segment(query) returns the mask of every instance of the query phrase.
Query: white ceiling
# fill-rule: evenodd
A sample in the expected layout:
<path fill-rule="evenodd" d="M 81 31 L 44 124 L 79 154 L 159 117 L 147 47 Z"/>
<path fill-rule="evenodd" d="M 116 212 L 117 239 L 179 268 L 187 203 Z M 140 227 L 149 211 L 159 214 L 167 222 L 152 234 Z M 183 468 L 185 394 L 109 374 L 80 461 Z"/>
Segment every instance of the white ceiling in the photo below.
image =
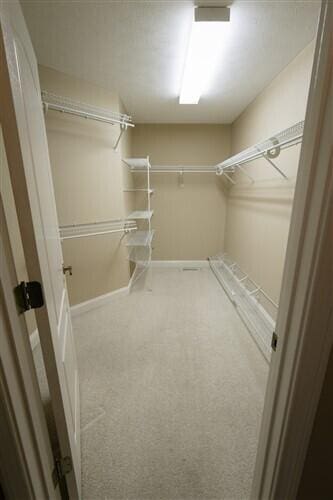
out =
<path fill-rule="evenodd" d="M 203 95 L 198 105 L 179 105 L 178 100 L 194 2 L 187 0 L 120 0 L 116 1 L 88 0 L 22 0 L 25 15 L 39 63 L 119 92 L 129 114 L 133 116 L 135 122 L 172 123 L 231 123 L 273 78 L 314 38 L 320 5 L 320 1 L 235 0 L 231 6 L 231 23 L 221 62 L 207 94 Z"/>

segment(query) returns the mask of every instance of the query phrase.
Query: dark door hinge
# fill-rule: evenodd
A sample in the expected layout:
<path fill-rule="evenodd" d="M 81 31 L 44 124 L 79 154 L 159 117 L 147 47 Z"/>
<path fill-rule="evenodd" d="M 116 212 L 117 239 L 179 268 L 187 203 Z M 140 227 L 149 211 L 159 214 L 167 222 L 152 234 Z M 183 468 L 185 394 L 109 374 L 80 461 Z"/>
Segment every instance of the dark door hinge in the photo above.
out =
<path fill-rule="evenodd" d="M 273 331 L 271 343 L 271 347 L 273 351 L 276 351 L 278 339 L 278 337 L 275 331 L 274 333 Z"/>
<path fill-rule="evenodd" d="M 64 476 L 72 471 L 73 467 L 71 458 L 68 456 L 61 458 L 55 460 L 55 466 L 52 473 L 52 476 L 54 487 L 55 488 Z"/>
<path fill-rule="evenodd" d="M 20 312 L 24 312 L 32 309 L 41 308 L 44 304 L 44 299 L 43 294 L 42 287 L 40 283 L 36 281 L 26 282 L 22 281 L 21 283 L 14 288 L 15 299 Z"/>

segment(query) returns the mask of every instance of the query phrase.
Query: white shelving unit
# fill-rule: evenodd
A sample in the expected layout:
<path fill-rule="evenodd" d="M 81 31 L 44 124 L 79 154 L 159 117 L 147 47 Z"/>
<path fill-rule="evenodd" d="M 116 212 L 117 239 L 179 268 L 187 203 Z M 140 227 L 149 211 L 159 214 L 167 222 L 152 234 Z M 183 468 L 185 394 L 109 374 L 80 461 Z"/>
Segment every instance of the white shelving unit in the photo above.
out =
<path fill-rule="evenodd" d="M 133 211 L 127 218 L 129 220 L 150 220 L 153 214 L 153 210 L 135 210 L 137 211 Z"/>
<path fill-rule="evenodd" d="M 136 210 L 129 214 L 127 219 L 137 221 L 141 226 L 138 230 L 128 235 L 126 245 L 129 249 L 129 260 L 136 264 L 134 274 L 131 282 L 133 286 L 140 276 L 150 268 L 152 253 L 152 241 L 154 236 L 154 232 L 151 227 L 151 221 L 153 214 L 151 207 L 151 196 L 154 192 L 150 185 L 150 178 L 151 166 L 149 161 L 149 157 L 145 158 L 127 158 L 122 161 L 129 167 L 131 172 L 144 172 L 146 176 L 146 188 L 138 188 L 132 187 L 124 189 L 124 192 L 131 193 L 143 193 L 145 200 L 145 205 L 144 209 Z"/>

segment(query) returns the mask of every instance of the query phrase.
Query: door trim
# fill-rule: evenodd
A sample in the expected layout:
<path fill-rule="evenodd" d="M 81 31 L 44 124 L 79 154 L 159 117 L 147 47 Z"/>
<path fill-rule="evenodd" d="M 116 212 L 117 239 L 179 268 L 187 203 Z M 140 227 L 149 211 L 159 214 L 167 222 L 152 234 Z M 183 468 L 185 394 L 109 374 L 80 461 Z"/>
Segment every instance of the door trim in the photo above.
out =
<path fill-rule="evenodd" d="M 332 309 L 333 287 L 333 180 L 331 121 L 333 114 L 332 44 L 333 14 L 333 4 L 328 0 L 324 0 L 322 4 L 315 52 L 298 174 L 280 300 L 280 306 L 276 328 L 278 339 L 277 351 L 272 356 L 259 441 L 251 499 L 296 498 L 310 437 L 333 341 L 333 313 Z"/>
<path fill-rule="evenodd" d="M 51 172 L 47 148 L 47 141 L 40 92 L 37 62 L 19 1 L 15 0 L 10 2 L 0 3 L 0 93 L 1 97 L 0 116 L 9 170 L 29 280 L 41 282 L 45 298 L 45 305 L 35 311 L 38 330 L 43 333 L 40 338 L 47 378 L 51 396 L 52 409 L 61 456 L 72 458 L 73 468 L 64 478 L 67 486 L 69 495 L 73 500 L 81 498 L 81 465 L 79 415 L 79 405 L 73 410 L 69 396 L 65 370 L 76 357 L 73 347 L 70 353 L 69 362 L 64 356 L 67 352 L 60 343 L 64 339 L 71 339 L 72 333 L 68 307 L 63 308 L 64 328 L 67 328 L 67 335 L 59 339 L 59 325 L 61 321 L 58 298 L 65 288 L 61 265 L 61 248 L 58 227 Z M 35 118 L 31 113 L 23 93 L 24 82 L 21 78 L 25 72 L 29 88 L 35 87 L 31 103 L 34 107 Z M 53 197 L 46 206 L 42 207 L 40 193 Z M 39 127 L 39 139 L 35 136 L 34 121 Z M 27 67 L 20 67 L 20 58 Z M 75 393 L 76 402 L 79 402 L 79 394 Z M 40 141 L 40 148 L 33 150 Z M 48 252 L 52 244 L 53 253 Z M 76 420 L 73 426 L 73 413 Z M 60 292 L 60 276 L 62 281 Z M 57 273 L 58 279 L 53 280 Z"/>
<path fill-rule="evenodd" d="M 2 434 L 0 457 L 1 480 L 5 495 L 9 498 L 23 498 L 27 499 L 48 498 L 56 500 L 60 499 L 59 488 L 54 489 L 52 478 L 54 462 L 44 414 L 27 330 L 23 317 L 17 313 L 13 290 L 18 283 L 7 230 L 7 226 L 1 198 L 0 199 L 0 224 L 1 228 L 0 239 L 0 321 L 1 325 L 0 346 L 0 418 Z"/>

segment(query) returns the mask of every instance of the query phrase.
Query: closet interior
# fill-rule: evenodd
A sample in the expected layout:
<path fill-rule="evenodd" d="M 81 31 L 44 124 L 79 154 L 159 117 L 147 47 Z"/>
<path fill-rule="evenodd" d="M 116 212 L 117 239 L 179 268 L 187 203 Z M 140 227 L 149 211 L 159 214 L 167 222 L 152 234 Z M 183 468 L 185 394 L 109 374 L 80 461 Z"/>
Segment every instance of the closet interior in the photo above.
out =
<path fill-rule="evenodd" d="M 289 187 L 295 180 L 284 167 L 283 155 L 285 150 L 301 144 L 303 135 L 304 119 L 287 128 L 276 132 L 271 137 L 252 145 L 214 165 L 151 165 L 149 157 L 131 158 L 120 158 L 128 173 L 124 175 L 129 185 L 123 185 L 124 198 L 130 198 L 127 204 L 133 208 L 123 219 L 96 221 L 85 223 L 69 224 L 59 227 L 61 240 L 92 237 L 120 232 L 122 241 L 128 252 L 127 258 L 134 268 L 130 283 L 130 287 L 151 268 L 153 252 L 153 240 L 155 231 L 152 227 L 154 211 L 152 201 L 154 190 L 151 185 L 151 176 L 159 174 L 171 174 L 177 177 L 178 189 L 184 189 L 186 174 L 204 174 L 217 176 L 216 182 L 221 183 L 227 200 L 231 189 L 243 188 L 252 189 L 260 182 L 273 180 L 277 189 Z M 275 348 L 276 338 L 274 334 L 275 324 L 279 303 L 245 270 L 222 247 L 218 253 L 206 257 L 214 274 L 232 302 L 266 359 L 270 360 L 271 350 Z M 77 117 L 118 126 L 119 130 L 113 148 L 117 152 L 123 133 L 130 127 L 135 127 L 132 117 L 103 108 L 76 101 L 43 91 L 42 98 L 45 115 L 51 110 L 72 115 Z M 263 176 L 254 178 L 252 170 L 258 159 Z M 70 266 L 70 276 L 72 276 L 72 266 Z"/>
<path fill-rule="evenodd" d="M 180 104 L 178 96 L 194 10 L 202 8 L 201 2 L 103 2 L 97 6 L 84 2 L 23 2 L 22 8 L 37 57 L 43 110 L 53 179 L 65 278 L 73 322 L 80 374 L 83 498 L 94 500 L 100 498 L 172 499 L 181 498 L 249 498 L 270 359 L 278 341 L 275 330 L 297 174 L 312 66 L 319 6 L 314 2 L 245 2 L 237 0 L 221 7 L 230 9 L 230 25 L 216 76 L 196 104 Z M 42 370 L 34 320 L 29 326 L 39 374 Z M 178 71 L 175 85 L 171 74 Z"/>

